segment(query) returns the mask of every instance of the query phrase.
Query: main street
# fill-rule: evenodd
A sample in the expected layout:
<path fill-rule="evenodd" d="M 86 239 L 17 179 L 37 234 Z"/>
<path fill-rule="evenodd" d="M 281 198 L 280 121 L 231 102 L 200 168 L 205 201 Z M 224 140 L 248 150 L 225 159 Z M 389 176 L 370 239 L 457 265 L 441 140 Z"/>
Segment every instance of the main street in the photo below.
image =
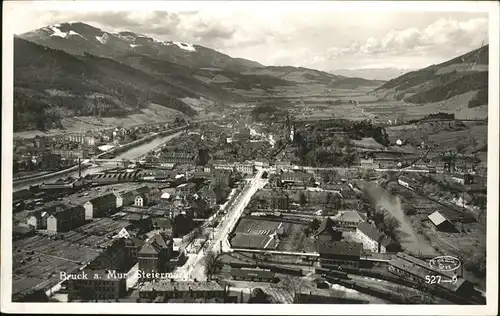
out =
<path fill-rule="evenodd" d="M 202 249 L 196 256 L 194 260 L 189 265 L 186 270 L 187 274 L 191 279 L 204 280 L 206 279 L 205 272 L 205 268 L 203 264 L 203 258 L 206 252 L 218 252 L 221 250 L 224 252 L 230 251 L 230 245 L 228 239 L 228 235 L 233 229 L 253 195 L 260 189 L 264 187 L 268 180 L 266 179 L 262 179 L 262 175 L 266 169 L 260 169 L 254 177 L 236 199 L 234 203 L 229 208 L 226 214 L 222 218 L 214 234 L 210 240 L 206 249 Z"/>

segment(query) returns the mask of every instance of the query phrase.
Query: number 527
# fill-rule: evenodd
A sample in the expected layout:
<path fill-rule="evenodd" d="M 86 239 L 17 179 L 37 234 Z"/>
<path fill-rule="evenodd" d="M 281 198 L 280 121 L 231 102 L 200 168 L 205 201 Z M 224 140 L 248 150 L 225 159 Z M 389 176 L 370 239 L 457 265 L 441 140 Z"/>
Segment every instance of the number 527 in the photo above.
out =
<path fill-rule="evenodd" d="M 441 282 L 441 276 L 429 275 L 428 274 L 425 278 L 425 282 L 428 284 L 437 284 Z"/>

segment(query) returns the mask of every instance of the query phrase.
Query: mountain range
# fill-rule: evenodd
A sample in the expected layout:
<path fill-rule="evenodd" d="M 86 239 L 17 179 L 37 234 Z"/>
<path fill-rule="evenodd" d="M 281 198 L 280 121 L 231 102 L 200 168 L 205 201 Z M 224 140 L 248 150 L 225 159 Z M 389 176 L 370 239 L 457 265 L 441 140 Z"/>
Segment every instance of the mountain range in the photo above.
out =
<path fill-rule="evenodd" d="M 428 98 L 435 99 L 433 92 L 425 92 L 438 84 L 450 84 L 464 74 L 470 76 L 471 80 L 483 82 L 481 71 L 468 71 L 445 75 L 452 65 L 444 66 L 432 66 L 389 81 L 373 80 L 330 73 L 308 68 L 285 66 L 266 66 L 251 60 L 231 57 L 213 49 L 189 43 L 170 41 L 161 41 L 145 35 L 129 31 L 119 32 L 108 32 L 81 22 L 51 25 L 14 37 L 14 131 L 65 129 L 79 118 L 85 117 L 96 118 L 104 125 L 119 120 L 130 123 L 159 120 L 175 115 L 192 116 L 223 111 L 226 104 L 260 100 L 288 91 L 322 91 L 326 88 L 373 90 L 387 98 L 407 99 L 411 102 L 425 102 Z M 484 90 L 484 84 L 480 83 L 476 88 Z M 474 70 L 483 65 L 476 63 Z"/>
<path fill-rule="evenodd" d="M 387 67 L 385 68 L 370 68 L 348 69 L 334 69 L 328 72 L 338 75 L 349 77 L 358 77 L 370 80 L 377 80 L 386 81 L 397 77 L 405 73 L 412 71 L 419 70 L 417 69 L 404 69 Z"/>
<path fill-rule="evenodd" d="M 147 109 L 173 109 L 184 115 L 193 116 L 202 110 L 216 111 L 222 109 L 225 103 L 246 101 L 253 96 L 258 97 L 269 95 L 274 89 L 304 84 L 341 83 L 347 78 L 312 69 L 291 67 L 267 67 L 250 60 L 232 57 L 209 48 L 197 45 L 172 41 L 162 41 L 134 32 L 108 32 L 81 22 L 51 25 L 14 37 L 14 131 L 44 130 L 64 127 L 63 121 L 69 118 L 86 116 L 103 118 L 112 117 L 151 116 Z M 348 83 L 352 86 L 368 84 L 376 88 L 381 82 L 361 81 Z"/>
<path fill-rule="evenodd" d="M 428 110 L 437 109 L 447 112 L 462 112 L 463 116 L 471 115 L 487 116 L 488 92 L 488 84 L 489 44 L 477 49 L 442 63 L 407 73 L 403 75 L 388 81 L 374 90 L 378 95 L 390 99 L 402 100 L 409 103 L 424 105 Z"/>

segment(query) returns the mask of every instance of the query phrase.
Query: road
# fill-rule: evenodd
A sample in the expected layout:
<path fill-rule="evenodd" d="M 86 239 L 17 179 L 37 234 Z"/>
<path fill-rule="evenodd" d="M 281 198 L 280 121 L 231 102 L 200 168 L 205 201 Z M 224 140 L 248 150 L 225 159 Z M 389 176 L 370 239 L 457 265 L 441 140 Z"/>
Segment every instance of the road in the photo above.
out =
<path fill-rule="evenodd" d="M 430 173 L 430 170 L 424 169 L 417 169 L 397 168 L 377 168 L 373 169 L 370 169 L 376 172 L 399 172 L 420 173 Z M 358 170 L 362 170 L 362 168 L 360 167 L 352 167 L 348 168 L 344 167 L 330 167 L 326 168 L 316 167 L 309 167 L 306 166 L 302 167 L 298 167 L 305 170 L 318 171 L 328 171 L 351 170 L 353 171 Z M 435 173 L 446 173 L 446 171 L 442 170 L 436 170 Z"/>
<path fill-rule="evenodd" d="M 182 131 L 167 136 L 155 139 L 150 142 L 140 145 L 124 152 L 118 155 L 115 159 L 119 160 L 123 159 L 132 160 L 136 159 L 142 156 L 166 142 L 171 140 L 177 137 L 182 134 Z M 32 185 L 37 185 L 41 184 L 45 182 L 50 182 L 62 177 L 66 178 L 69 177 L 78 177 L 78 171 L 74 171 L 64 175 L 56 175 L 53 177 L 42 179 L 34 179 L 33 181 L 25 182 L 21 184 L 13 186 L 13 190 L 16 191 L 29 188 Z M 82 177 L 88 174 L 92 174 L 104 171 L 105 170 L 116 167 L 115 162 L 110 164 L 104 164 L 101 166 L 93 166 L 86 169 L 82 171 Z"/>
<path fill-rule="evenodd" d="M 225 252 L 230 251 L 230 245 L 227 237 L 234 227 L 248 204 L 252 196 L 267 183 L 268 179 L 262 179 L 262 174 L 267 169 L 260 169 L 255 176 L 249 183 L 229 208 L 226 214 L 222 218 L 215 232 L 213 237 L 209 242 L 207 249 L 202 249 L 194 258 L 187 268 L 187 273 L 191 279 L 203 280 L 207 279 L 204 273 L 203 258 L 205 253 L 213 251 L 214 252 L 219 252 L 222 243 L 222 251 Z"/>

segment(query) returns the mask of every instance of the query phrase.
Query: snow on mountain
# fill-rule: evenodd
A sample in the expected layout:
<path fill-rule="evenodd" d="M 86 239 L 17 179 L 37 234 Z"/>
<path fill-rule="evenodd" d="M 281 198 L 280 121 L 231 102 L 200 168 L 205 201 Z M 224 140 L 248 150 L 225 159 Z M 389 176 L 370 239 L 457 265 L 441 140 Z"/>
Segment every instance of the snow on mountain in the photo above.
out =
<path fill-rule="evenodd" d="M 196 51 L 196 50 L 193 44 L 180 42 L 172 42 L 180 48 L 184 50 L 192 52 Z"/>
<path fill-rule="evenodd" d="M 111 57 L 122 56 L 140 49 L 140 53 L 161 60 L 179 64 L 185 66 L 200 68 L 224 68 L 239 71 L 261 66 L 260 64 L 250 61 L 229 56 L 212 49 L 180 41 L 175 42 L 171 40 L 165 41 L 130 31 L 108 32 L 81 22 L 69 22 L 56 24 L 22 34 L 19 37 L 50 48 L 60 49 L 72 54 L 81 55 L 87 53 L 104 57 Z M 86 40 L 79 40 L 80 36 Z"/>
<path fill-rule="evenodd" d="M 108 34 L 106 33 L 103 34 L 103 35 L 99 37 L 100 36 L 95 36 L 96 40 L 98 40 L 100 43 L 105 44 L 106 44 L 109 38 Z"/>
<path fill-rule="evenodd" d="M 85 37 L 78 33 L 71 30 L 67 33 L 67 36 L 79 36 L 86 40 L 87 40 Z"/>
<path fill-rule="evenodd" d="M 66 38 L 67 33 L 61 31 L 55 26 L 49 26 L 49 29 L 52 30 L 53 33 L 49 36 L 53 37 L 51 36 L 57 36 L 62 38 Z"/>

